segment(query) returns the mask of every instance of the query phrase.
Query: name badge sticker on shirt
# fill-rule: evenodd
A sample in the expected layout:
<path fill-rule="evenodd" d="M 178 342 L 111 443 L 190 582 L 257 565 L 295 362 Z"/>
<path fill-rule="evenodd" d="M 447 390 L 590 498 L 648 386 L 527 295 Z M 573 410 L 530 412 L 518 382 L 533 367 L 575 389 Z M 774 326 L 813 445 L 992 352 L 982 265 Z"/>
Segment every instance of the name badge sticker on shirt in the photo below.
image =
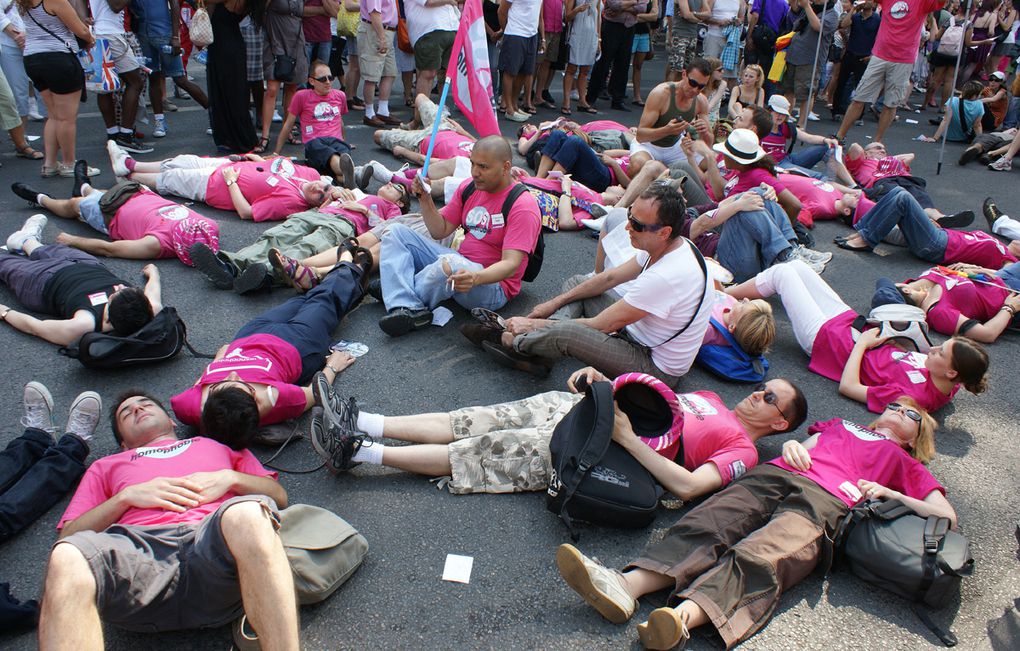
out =
<path fill-rule="evenodd" d="M 109 298 L 105 292 L 96 292 L 98 293 L 89 294 L 88 297 L 90 303 L 93 307 L 105 304 L 109 302 Z"/>
<path fill-rule="evenodd" d="M 496 213 L 491 215 L 491 222 L 492 228 L 501 228 L 504 226 L 505 222 L 503 215 L 500 213 Z"/>
<path fill-rule="evenodd" d="M 912 370 L 907 372 L 907 376 L 913 384 L 925 384 L 926 380 L 923 374 L 918 371 Z"/>
<path fill-rule="evenodd" d="M 844 481 L 839 487 L 840 490 L 855 502 L 859 501 L 863 495 L 862 494 L 856 485 L 849 481 Z"/>
<path fill-rule="evenodd" d="M 266 183 L 271 187 L 275 187 L 279 182 L 278 178 L 274 176 L 273 176 L 266 178 Z"/>

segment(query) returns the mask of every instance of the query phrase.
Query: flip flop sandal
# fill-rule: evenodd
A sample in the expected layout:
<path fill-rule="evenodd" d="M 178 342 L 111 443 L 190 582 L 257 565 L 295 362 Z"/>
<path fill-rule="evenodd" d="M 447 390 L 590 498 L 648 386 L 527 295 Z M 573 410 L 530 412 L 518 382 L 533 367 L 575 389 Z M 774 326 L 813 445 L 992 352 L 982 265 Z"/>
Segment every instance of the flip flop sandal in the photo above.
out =
<path fill-rule="evenodd" d="M 563 115 L 568 116 L 572 115 L 572 113 L 571 109 L 567 108 L 561 108 L 560 113 Z"/>
<path fill-rule="evenodd" d="M 44 159 L 44 154 L 34 149 L 30 146 L 26 144 L 24 147 L 16 147 L 16 156 L 22 158 L 34 160 Z"/>
<path fill-rule="evenodd" d="M 477 307 L 470 310 L 471 316 L 484 326 L 490 327 L 502 331 L 506 331 L 506 323 L 502 316 L 493 311 L 486 308 Z"/>
<path fill-rule="evenodd" d="M 273 248 L 269 250 L 268 258 L 272 267 L 284 275 L 290 285 L 300 292 L 303 293 L 317 286 L 321 280 L 314 270 L 289 257 L 285 256 L 277 249 Z"/>
<path fill-rule="evenodd" d="M 251 153 L 258 154 L 264 154 L 268 150 L 269 144 L 269 138 L 261 138 L 258 145 L 252 149 Z"/>
<path fill-rule="evenodd" d="M 578 105 L 578 110 L 586 113 L 593 114 L 598 114 L 598 111 L 593 107 L 589 105 L 582 106 Z"/>

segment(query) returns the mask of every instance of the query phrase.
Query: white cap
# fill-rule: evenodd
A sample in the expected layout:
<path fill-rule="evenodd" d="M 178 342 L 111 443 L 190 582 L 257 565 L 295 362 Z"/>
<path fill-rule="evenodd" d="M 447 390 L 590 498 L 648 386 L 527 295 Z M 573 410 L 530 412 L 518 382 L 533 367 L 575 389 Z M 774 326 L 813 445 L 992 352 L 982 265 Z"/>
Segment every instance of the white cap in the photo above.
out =
<path fill-rule="evenodd" d="M 768 106 L 772 110 L 783 115 L 790 116 L 790 110 L 791 106 L 789 101 L 783 96 L 779 94 L 775 94 L 769 99 Z"/>

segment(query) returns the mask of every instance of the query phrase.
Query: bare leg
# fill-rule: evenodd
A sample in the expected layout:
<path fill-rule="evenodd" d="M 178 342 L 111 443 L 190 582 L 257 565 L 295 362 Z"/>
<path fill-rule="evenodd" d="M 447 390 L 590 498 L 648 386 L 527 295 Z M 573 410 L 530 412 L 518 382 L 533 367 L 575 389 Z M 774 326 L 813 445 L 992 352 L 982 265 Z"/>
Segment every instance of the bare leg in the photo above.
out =
<path fill-rule="evenodd" d="M 142 172 L 133 172 L 128 178 L 141 184 L 151 189 L 156 190 L 157 186 L 158 173 Z"/>
<path fill-rule="evenodd" d="M 56 545 L 51 553 L 46 578 L 39 624 L 39 648 L 46 651 L 64 649 L 71 650 L 104 649 L 102 626 L 96 604 L 96 582 L 87 561 L 79 550 L 72 545 L 64 543 Z"/>
<path fill-rule="evenodd" d="M 638 568 L 626 572 L 622 575 L 628 592 L 633 598 L 638 599 L 645 595 L 653 593 L 671 587 L 675 585 L 675 580 L 666 575 L 644 569 Z"/>
<path fill-rule="evenodd" d="M 874 138 L 875 141 L 881 142 L 885 132 L 890 125 L 894 120 L 897 107 L 893 106 L 885 106 L 879 117 L 879 123 Z"/>
<path fill-rule="evenodd" d="M 504 72 L 502 84 L 502 94 L 505 113 L 512 115 L 518 111 L 517 104 L 517 97 L 520 91 L 522 80 L 521 75 L 511 75 Z"/>
<path fill-rule="evenodd" d="M 415 90 L 416 94 L 429 96 L 436 77 L 437 71 L 435 70 L 417 70 L 417 80 L 415 86 Z M 408 84 L 407 88 L 411 88 Z"/>
<path fill-rule="evenodd" d="M 60 199 L 56 199 L 46 196 L 40 205 L 55 215 L 62 218 L 76 220 L 80 218 L 79 205 L 81 198 Z"/>
<path fill-rule="evenodd" d="M 840 127 L 837 133 L 837 137 L 842 140 L 853 124 L 860 119 L 864 109 L 864 103 L 857 101 L 852 101 L 847 109 Z"/>
<path fill-rule="evenodd" d="M 404 159 L 418 166 L 423 166 L 424 164 L 425 156 L 416 151 L 410 149 L 399 145 L 394 147 L 392 152 L 395 157 Z"/>
<path fill-rule="evenodd" d="M 334 247 L 318 253 L 299 261 L 303 265 L 309 267 L 330 269 L 338 263 L 337 248 Z"/>
<path fill-rule="evenodd" d="M 383 76 L 379 85 L 379 100 L 388 102 L 390 97 L 392 87 L 396 77 L 388 76 Z"/>
<path fill-rule="evenodd" d="M 266 649 L 299 649 L 298 617 L 292 572 L 281 542 L 261 504 L 256 502 L 243 502 L 231 506 L 224 511 L 221 521 L 221 531 L 229 549 L 236 560 L 244 610 L 258 635 L 261 646 Z"/>
<path fill-rule="evenodd" d="M 401 446 L 388 446 L 384 448 L 382 461 L 383 465 L 414 473 L 432 477 L 448 476 L 453 472 L 449 459 L 448 446 L 443 444 L 423 444 L 425 445 Z"/>
<path fill-rule="evenodd" d="M 417 443 L 445 444 L 454 440 L 452 427 L 449 414 L 440 412 L 406 416 L 385 417 L 383 435 L 387 438 Z"/>
<path fill-rule="evenodd" d="M 628 167 L 628 174 L 632 179 L 636 178 L 643 166 L 652 159 L 648 152 L 640 151 L 634 154 L 631 158 Z"/>
<path fill-rule="evenodd" d="M 207 96 L 200 86 L 189 80 L 186 75 L 182 75 L 173 79 L 176 86 L 190 95 L 198 104 L 204 108 L 208 108 L 209 105 Z"/>
<path fill-rule="evenodd" d="M 588 106 L 585 99 L 588 85 L 588 74 L 591 66 L 583 66 L 579 68 L 578 76 L 576 82 L 579 97 L 578 104 L 580 106 Z"/>
<path fill-rule="evenodd" d="M 633 95 L 633 99 L 638 102 L 642 102 L 641 89 L 641 78 L 642 66 L 646 56 L 646 53 L 636 52 L 633 54 L 632 73 Z"/>
<path fill-rule="evenodd" d="M 545 178 L 548 176 L 548 172 L 554 167 L 555 163 L 549 156 L 542 155 L 536 172 L 536 178 Z"/>
<path fill-rule="evenodd" d="M 632 177 L 622 197 L 617 203 L 617 207 L 625 208 L 630 206 L 652 183 L 656 179 L 666 170 L 665 165 L 658 161 L 648 159 L 646 163 L 642 165 L 639 172 Z M 630 168 L 633 169 L 633 162 Z"/>
<path fill-rule="evenodd" d="M 570 97 L 574 82 L 574 77 L 577 71 L 577 66 L 570 64 L 568 64 L 564 73 L 563 88 L 563 99 L 561 106 L 563 109 L 570 110 L 572 104 Z"/>
<path fill-rule="evenodd" d="M 533 92 L 533 85 L 534 75 L 528 75 L 524 77 L 518 76 L 518 79 L 521 79 L 524 92 L 524 106 L 530 109 L 534 109 Z"/>
<path fill-rule="evenodd" d="M 272 122 L 272 118 L 275 108 L 277 98 L 281 84 L 279 81 L 269 80 L 263 95 L 262 104 L 262 120 L 261 139 L 265 140 L 269 139 Z"/>

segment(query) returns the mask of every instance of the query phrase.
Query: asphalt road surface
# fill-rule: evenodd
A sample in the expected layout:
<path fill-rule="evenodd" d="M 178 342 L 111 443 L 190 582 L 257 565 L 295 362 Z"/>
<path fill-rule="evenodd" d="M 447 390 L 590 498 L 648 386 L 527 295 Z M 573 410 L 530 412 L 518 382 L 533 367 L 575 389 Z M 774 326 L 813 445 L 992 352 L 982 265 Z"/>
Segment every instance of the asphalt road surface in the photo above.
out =
<path fill-rule="evenodd" d="M 601 649 L 637 648 L 635 629 L 605 622 L 562 582 L 554 566 L 555 547 L 569 540 L 564 526 L 545 508 L 543 494 L 452 496 L 421 477 L 363 465 L 342 477 L 319 472 L 281 475 L 291 500 L 323 506 L 345 517 L 369 539 L 370 551 L 363 567 L 326 603 L 302 609 L 301 626 L 304 648 Z M 977 561 L 975 575 L 964 582 L 960 601 L 934 615 L 944 625 L 951 622 L 963 649 L 990 648 L 989 634 L 1020 594 L 1020 567 L 1014 535 L 1018 514 L 1018 338 L 1012 333 L 993 345 L 990 390 L 978 397 L 961 391 L 954 404 L 939 412 L 938 453 L 930 468 L 946 487 Z M 342 394 L 354 394 L 364 410 L 399 415 L 500 402 L 562 387 L 578 363 L 563 359 L 545 381 L 503 369 L 466 343 L 457 328 L 470 317 L 454 306 L 454 318 L 447 326 L 391 340 L 376 327 L 383 306 L 368 298 L 340 327 L 336 337 L 365 343 L 370 349 L 336 383 Z M 902 600 L 842 572 L 825 580 L 810 578 L 784 596 L 772 622 L 744 645 L 747 649 L 928 648 L 939 644 Z M 108 401 L 127 387 L 143 387 L 165 399 L 197 380 L 205 362 L 185 353 L 165 365 L 96 373 L 59 354 L 53 346 L 0 325 L 0 357 L 5 379 L 0 388 L 1 443 L 20 435 L 21 389 L 28 380 L 40 380 L 52 390 L 60 417 L 78 391 L 94 388 Z M 941 176 L 935 175 L 938 146 L 912 141 L 919 133 L 932 134 L 928 113 L 905 115 L 888 131 L 888 151 L 919 153 L 913 172 L 926 178 L 939 207 L 947 213 L 968 208 L 979 214 L 975 228 L 987 228 L 979 213 L 982 199 L 992 194 L 1006 213 L 1020 214 L 1016 173 L 993 173 L 977 165 L 957 167 L 961 146 L 950 144 Z M 214 289 L 201 275 L 174 260 L 159 261 L 165 303 L 176 307 L 188 324 L 191 344 L 212 353 L 248 319 L 292 296 L 290 289 L 244 297 Z M 853 306 L 866 312 L 876 277 L 911 278 L 928 266 L 902 249 L 883 245 L 873 254 L 848 253 L 830 243 L 846 227 L 824 222 L 815 229 L 819 249 L 835 252 L 823 277 Z M 836 384 L 809 372 L 781 308 L 776 308 L 780 331 L 771 357 L 772 375 L 791 378 L 805 390 L 810 404 L 809 422 L 841 416 L 865 424 L 873 417 L 860 405 L 838 395 Z M 0 547 L 0 577 L 19 598 L 39 598 L 48 553 L 66 498 L 31 527 Z M 504 313 L 521 314 L 555 293 L 564 277 L 591 269 L 595 240 L 577 232 L 548 235 L 545 268 Z M 5 144 L 0 172 L 3 238 L 35 211 L 5 189 L 21 179 L 57 196 L 69 196 L 70 180 L 38 178 L 39 163 L 17 159 Z M 664 509 L 651 527 L 642 531 L 584 529 L 579 548 L 610 566 L 623 565 L 682 514 Z M 167 115 L 170 132 L 143 161 L 184 153 L 215 154 L 204 115 L 192 101 L 181 101 L 181 111 Z M 110 649 L 226 649 L 230 643 L 228 628 L 146 636 L 106 628 Z M 103 170 L 94 185 L 106 188 L 113 182 L 94 98 L 90 98 L 78 123 L 79 155 Z M 202 211 L 221 220 L 221 247 L 232 251 L 252 241 L 264 227 L 203 206 Z M 374 146 L 359 112 L 346 118 L 356 162 L 395 160 Z M 682 388 L 716 390 L 731 406 L 749 392 L 748 386 L 722 383 L 695 368 L 685 379 Z M 474 556 L 474 569 L 468 586 L 439 580 L 448 553 Z M 311 469 L 319 463 L 307 441 L 298 441 L 277 462 L 293 469 Z M 93 236 L 88 226 L 51 217 L 44 238 L 51 243 L 59 230 Z M 117 451 L 105 418 L 92 445 L 92 459 Z M 124 278 L 140 282 L 143 263 L 113 259 L 106 263 Z M 0 648 L 27 649 L 38 644 L 34 633 L 0 636 Z M 644 67 L 645 90 L 662 75 L 662 52 Z M 778 456 L 785 435 L 761 443 L 762 460 Z M 637 124 L 637 107 L 631 113 L 603 110 L 599 117 Z M 641 622 L 665 597 L 643 599 L 633 622 Z M 870 116 L 864 127 L 853 129 L 849 139 L 867 142 L 876 125 Z M 692 648 L 720 648 L 718 637 L 698 632 Z M 810 124 L 811 132 L 832 133 L 838 125 L 825 121 Z M 500 121 L 504 136 L 513 136 L 518 124 Z M 559 112 L 542 109 L 537 118 L 552 119 Z M 0 301 L 12 303 L 10 291 L 0 287 Z M 191 72 L 203 83 L 204 71 L 196 64 Z M 256 455 L 265 460 L 273 451 L 259 448 Z M 31 123 L 29 132 L 41 134 L 41 124 Z M 401 107 L 395 114 L 406 120 L 410 111 Z M 298 147 L 288 146 L 286 154 L 301 155 Z"/>

